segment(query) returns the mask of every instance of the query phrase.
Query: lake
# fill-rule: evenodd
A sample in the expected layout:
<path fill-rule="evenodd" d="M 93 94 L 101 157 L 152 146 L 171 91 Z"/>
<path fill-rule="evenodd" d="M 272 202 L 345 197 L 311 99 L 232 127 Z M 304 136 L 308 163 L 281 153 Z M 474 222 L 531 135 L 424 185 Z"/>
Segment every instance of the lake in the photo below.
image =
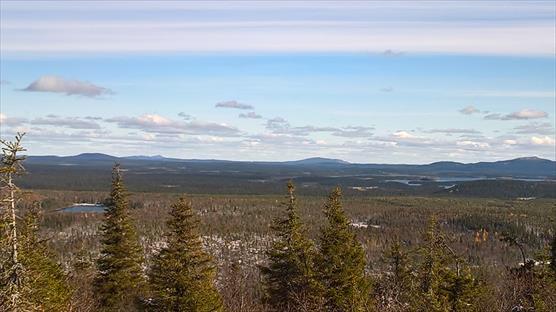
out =
<path fill-rule="evenodd" d="M 99 204 L 77 203 L 79 204 L 74 204 L 71 206 L 65 208 L 61 208 L 60 211 L 64 212 L 81 213 L 85 212 L 102 213 L 104 212 L 105 206 L 101 204 L 100 204 Z"/>

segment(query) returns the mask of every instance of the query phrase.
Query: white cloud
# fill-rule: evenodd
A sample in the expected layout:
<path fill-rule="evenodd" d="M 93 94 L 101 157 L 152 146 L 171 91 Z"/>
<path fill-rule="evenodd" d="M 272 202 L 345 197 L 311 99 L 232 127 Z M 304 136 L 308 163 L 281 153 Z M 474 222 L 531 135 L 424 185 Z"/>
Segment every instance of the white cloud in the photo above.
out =
<path fill-rule="evenodd" d="M 349 126 L 341 129 L 338 129 L 332 132 L 333 137 L 334 136 L 341 137 L 354 138 L 358 138 L 369 137 L 373 135 L 372 131 L 376 128 L 372 127 L 360 126 Z"/>
<path fill-rule="evenodd" d="M 546 136 L 536 137 L 538 136 L 535 136 L 531 137 L 531 142 L 536 145 L 555 145 L 555 139 L 552 137 Z"/>
<path fill-rule="evenodd" d="M 481 111 L 477 109 L 477 108 L 472 105 L 470 105 L 465 107 L 458 111 L 461 113 L 466 115 L 470 115 L 475 113 L 479 113 Z"/>
<path fill-rule="evenodd" d="M 511 139 L 506 139 L 508 140 L 504 140 L 503 143 L 506 145 L 515 145 L 519 143 L 515 140 Z"/>
<path fill-rule="evenodd" d="M 234 100 L 230 100 L 232 101 L 226 101 L 220 102 L 215 105 L 215 107 L 220 108 L 229 108 L 247 110 L 255 108 L 252 105 L 244 104 Z"/>
<path fill-rule="evenodd" d="M 90 97 L 94 97 L 103 95 L 114 94 L 110 89 L 98 86 L 86 81 L 72 80 L 67 80 L 61 77 L 55 76 L 42 76 L 21 91 L 40 92 L 45 92 L 64 93 L 67 95 L 80 95 Z"/>
<path fill-rule="evenodd" d="M 412 139 L 417 138 L 416 136 L 406 131 L 398 131 L 391 134 L 395 137 L 401 139 Z"/>
<path fill-rule="evenodd" d="M 464 148 L 479 149 L 488 149 L 490 146 L 490 144 L 485 142 L 472 141 L 468 140 L 463 140 L 465 141 L 460 141 L 456 142 L 456 145 Z"/>

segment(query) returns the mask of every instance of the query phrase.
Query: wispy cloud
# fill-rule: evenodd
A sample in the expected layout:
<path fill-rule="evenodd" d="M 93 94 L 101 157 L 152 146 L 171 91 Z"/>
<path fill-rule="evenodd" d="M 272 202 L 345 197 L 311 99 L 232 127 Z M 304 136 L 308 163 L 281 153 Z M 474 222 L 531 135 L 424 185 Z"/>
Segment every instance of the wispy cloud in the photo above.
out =
<path fill-rule="evenodd" d="M 7 2 L 2 9 L 2 52 L 15 53 L 131 53 L 231 51 L 298 52 L 354 52 L 367 51 L 392 56 L 398 55 L 398 51 L 419 52 L 520 55 L 525 54 L 553 55 L 554 51 L 554 4 L 534 2 L 505 4 L 504 8 L 490 4 L 479 5 L 475 2 L 429 2 L 401 3 L 346 1 L 305 2 L 279 1 L 259 3 L 227 2 L 222 5 L 167 2 L 144 2 L 134 5 L 131 11 L 129 3 L 105 3 L 101 6 L 91 3 L 64 6 L 30 5 Z M 45 10 L 58 18 L 56 22 L 46 18 Z"/>
<path fill-rule="evenodd" d="M 256 119 L 261 119 L 262 117 L 262 116 L 254 112 L 249 112 L 247 113 L 242 113 L 238 115 L 239 118 Z"/>
<path fill-rule="evenodd" d="M 204 122 L 195 120 L 191 121 L 177 121 L 155 114 L 146 114 L 141 116 L 135 117 L 123 116 L 105 119 L 106 122 L 117 124 L 119 127 L 124 128 L 136 129 L 148 132 L 156 133 L 179 134 L 215 135 L 224 136 L 236 136 L 240 135 L 240 131 L 236 128 L 226 124 L 210 122 Z"/>
<path fill-rule="evenodd" d="M 536 119 L 545 118 L 549 115 L 546 112 L 532 109 L 523 109 L 523 110 L 504 115 L 498 113 L 494 113 L 484 116 L 484 119 L 491 120 L 523 120 Z"/>
<path fill-rule="evenodd" d="M 220 108 L 229 108 L 245 110 L 250 110 L 255 108 L 252 105 L 241 103 L 237 101 L 233 100 L 229 100 L 231 101 L 226 101 L 220 102 L 215 105 L 215 107 Z"/>
<path fill-rule="evenodd" d="M 514 127 L 514 129 L 515 133 L 522 134 L 541 134 L 548 135 L 552 134 L 553 135 L 555 134 L 555 130 L 552 124 L 551 124 L 547 122 L 539 123 L 541 122 L 531 122 L 527 124 Z"/>
<path fill-rule="evenodd" d="M 178 112 L 178 116 L 185 120 L 190 120 L 195 119 L 191 115 L 184 112 L 180 112 L 179 114 Z"/>
<path fill-rule="evenodd" d="M 447 128 L 445 129 L 433 129 L 426 131 L 429 133 L 433 133 L 452 134 L 480 134 L 481 132 L 477 130 L 473 129 L 453 128 Z"/>
<path fill-rule="evenodd" d="M 26 118 L 16 117 L 9 117 L 6 115 L 2 113 L 0 113 L 0 125 L 11 126 L 18 126 L 23 124 L 27 122 L 27 120 Z"/>
<path fill-rule="evenodd" d="M 55 115 L 48 115 L 45 117 L 36 118 L 30 121 L 30 124 L 35 125 L 47 125 L 61 127 L 65 127 L 75 129 L 99 129 L 101 128 L 99 124 L 93 121 L 84 119 L 77 117 L 63 117 Z"/>
<path fill-rule="evenodd" d="M 97 97 L 97 96 L 113 94 L 113 91 L 107 88 L 98 86 L 89 82 L 77 80 L 69 80 L 56 76 L 42 76 L 21 91 L 38 92 L 45 92 L 64 93 L 67 95 L 80 95 L 88 97 Z"/>
<path fill-rule="evenodd" d="M 472 105 L 469 105 L 459 110 L 459 112 L 466 115 L 470 115 L 475 113 L 479 113 L 481 111 Z"/>

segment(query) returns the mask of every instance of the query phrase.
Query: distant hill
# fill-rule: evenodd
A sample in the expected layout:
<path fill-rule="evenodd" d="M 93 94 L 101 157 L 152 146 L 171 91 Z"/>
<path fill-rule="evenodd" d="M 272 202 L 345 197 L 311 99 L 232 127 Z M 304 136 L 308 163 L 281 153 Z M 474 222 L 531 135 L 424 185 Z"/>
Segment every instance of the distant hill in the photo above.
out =
<path fill-rule="evenodd" d="M 349 162 L 338 159 L 334 159 L 317 157 L 312 157 L 314 158 L 310 158 L 294 161 L 287 161 L 283 162 L 284 164 L 301 165 L 347 165 L 351 164 Z"/>
<path fill-rule="evenodd" d="M 445 161 L 421 165 L 385 164 L 354 164 L 343 160 L 317 157 L 293 161 L 275 162 L 252 162 L 217 160 L 204 160 L 167 158 L 161 155 L 149 156 L 135 156 L 119 157 L 98 153 L 84 153 L 79 155 L 62 157 L 52 156 L 28 156 L 27 163 L 35 164 L 50 164 L 99 165 L 103 163 L 109 166 L 115 162 L 137 166 L 148 166 L 152 163 L 176 163 L 198 165 L 215 170 L 221 170 L 221 166 L 231 167 L 248 172 L 253 169 L 259 172 L 269 167 L 289 167 L 294 166 L 298 168 L 310 167 L 312 171 L 322 169 L 324 175 L 332 170 L 338 174 L 367 174 L 372 173 L 435 176 L 453 176 L 494 178 L 498 177 L 519 178 L 552 179 L 556 178 L 556 162 L 536 157 L 528 157 L 509 160 L 490 162 L 464 163 Z"/>
<path fill-rule="evenodd" d="M 62 157 L 62 158 L 67 159 L 83 161 L 102 161 L 106 160 L 109 161 L 113 161 L 118 159 L 118 157 L 100 153 L 84 153 L 73 156 Z"/>
<path fill-rule="evenodd" d="M 183 159 L 167 158 L 159 155 L 118 157 L 97 153 L 87 153 L 79 155 L 61 157 L 53 156 L 29 156 L 24 164 L 29 173 L 22 177 L 22 187 L 36 189 L 107 190 L 110 184 L 111 168 L 117 161 L 125 169 L 126 183 L 131 191 L 233 194 L 281 194 L 287 180 L 294 180 L 301 194 L 324 194 L 334 186 L 340 185 L 346 194 L 368 196 L 395 195 L 435 195 L 513 198 L 522 197 L 555 197 L 556 181 L 556 162 L 549 160 L 532 157 L 493 162 L 463 163 L 445 161 L 422 165 L 386 164 L 356 164 L 337 159 L 322 158 L 318 157 L 286 162 L 261 162 Z"/>

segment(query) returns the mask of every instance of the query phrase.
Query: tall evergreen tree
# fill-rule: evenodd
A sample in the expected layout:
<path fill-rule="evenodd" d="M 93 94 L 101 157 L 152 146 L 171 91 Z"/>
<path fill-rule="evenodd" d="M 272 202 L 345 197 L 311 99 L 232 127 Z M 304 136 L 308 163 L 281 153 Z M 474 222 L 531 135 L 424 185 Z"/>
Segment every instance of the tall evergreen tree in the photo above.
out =
<path fill-rule="evenodd" d="M 145 285 L 142 269 L 143 255 L 129 210 L 126 191 L 123 182 L 120 167 L 117 163 L 112 170 L 112 188 L 104 215 L 104 222 L 101 228 L 102 234 L 102 247 L 100 257 L 97 261 L 97 268 L 98 272 L 94 283 L 96 296 L 101 310 L 112 311 L 125 311 L 132 310 L 137 307 Z"/>
<path fill-rule="evenodd" d="M 199 312 L 222 311 L 223 307 L 220 296 L 214 284 L 216 270 L 212 263 L 211 257 L 203 249 L 201 238 L 198 229 L 198 220 L 194 214 L 190 203 L 184 198 L 180 198 L 178 202 L 173 205 L 170 213 L 171 217 L 167 224 L 169 229 L 166 235 L 166 246 L 154 257 L 152 270 L 149 275 L 149 279 L 153 293 L 153 305 L 155 311 L 180 311 Z"/>
<path fill-rule="evenodd" d="M 25 282 L 28 283 L 27 291 L 23 294 L 36 310 L 43 311 L 69 311 L 72 292 L 67 281 L 67 277 L 62 268 L 54 259 L 54 255 L 49 250 L 44 240 L 40 240 L 38 236 L 39 214 L 38 207 L 34 207 L 25 216 L 21 231 L 21 251 L 20 255 L 22 264 L 25 268 L 27 277 Z"/>
<path fill-rule="evenodd" d="M 328 223 L 321 229 L 319 254 L 317 263 L 318 278 L 324 292 L 325 307 L 326 311 L 363 311 L 368 303 L 369 297 L 370 284 L 365 272 L 365 253 L 355 234 L 350 227 L 350 223 L 343 210 L 341 202 L 341 190 L 337 187 L 330 194 L 324 210 Z"/>
<path fill-rule="evenodd" d="M 420 291 L 416 292 L 414 304 L 415 310 L 422 311 L 450 311 L 454 312 L 463 311 L 473 311 L 477 310 L 477 304 L 482 294 L 482 286 L 462 260 L 449 246 L 436 218 L 433 216 L 429 222 L 424 241 L 426 243 L 420 248 L 421 260 L 418 272 L 418 277 L 420 281 Z"/>
<path fill-rule="evenodd" d="M 402 310 L 408 306 L 411 300 L 413 282 L 412 279 L 412 269 L 410 265 L 410 260 L 407 253 L 402 247 L 401 243 L 397 241 L 385 252 L 383 259 L 388 268 L 388 272 L 382 275 L 379 281 L 375 285 L 374 289 L 380 304 L 385 308 L 396 310 Z"/>
<path fill-rule="evenodd" d="M 421 261 L 418 271 L 418 276 L 420 283 L 420 294 L 415 297 L 415 308 L 420 311 L 443 311 L 444 304 L 441 291 L 442 281 L 444 272 L 443 270 L 447 260 L 442 248 L 442 238 L 437 219 L 433 216 L 430 220 L 424 238 L 424 245 L 420 247 Z"/>
<path fill-rule="evenodd" d="M 320 307 L 318 289 L 314 269 L 314 257 L 316 252 L 313 242 L 307 238 L 305 229 L 298 212 L 294 185 L 290 181 L 287 186 L 288 193 L 285 205 L 286 214 L 285 218 L 277 219 L 272 227 L 278 237 L 267 252 L 269 262 L 267 266 L 260 268 L 264 278 L 264 285 L 266 293 L 265 300 L 274 311 L 315 311 Z"/>

